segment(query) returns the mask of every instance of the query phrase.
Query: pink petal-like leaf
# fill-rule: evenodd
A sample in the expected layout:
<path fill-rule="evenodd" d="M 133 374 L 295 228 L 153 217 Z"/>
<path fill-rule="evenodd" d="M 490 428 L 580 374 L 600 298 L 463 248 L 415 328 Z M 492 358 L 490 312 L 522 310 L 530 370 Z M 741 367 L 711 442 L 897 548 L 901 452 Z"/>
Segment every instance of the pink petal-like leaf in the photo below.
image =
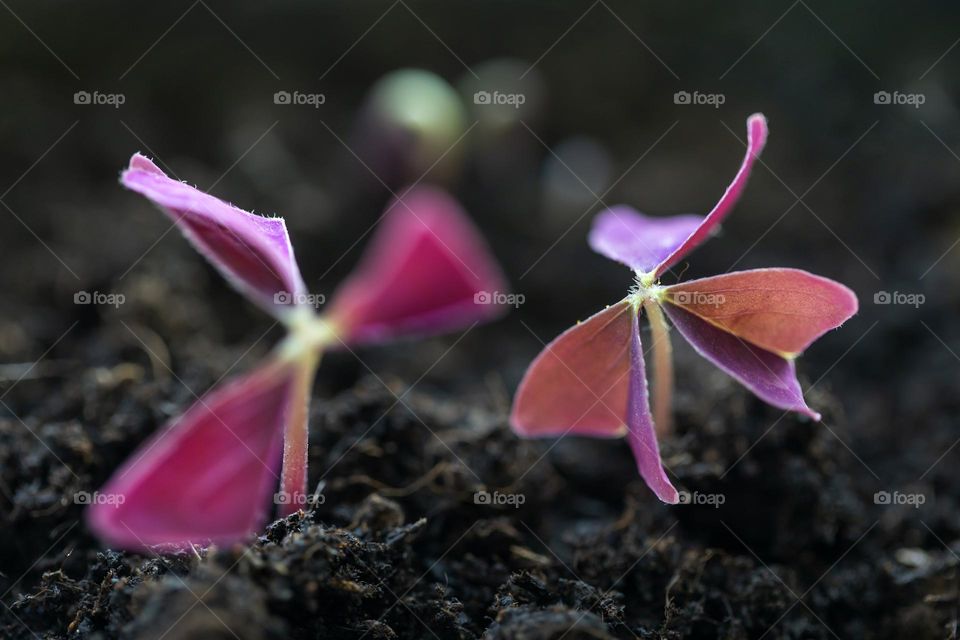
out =
<path fill-rule="evenodd" d="M 711 235 L 737 202 L 746 184 L 754 163 L 765 144 L 767 133 L 767 125 L 763 114 L 754 114 L 747 119 L 748 143 L 747 152 L 737 173 L 719 201 L 707 216 L 683 215 L 662 218 L 648 217 L 627 207 L 614 207 L 596 216 L 589 238 L 590 246 L 598 253 L 627 265 L 636 271 L 660 276 Z"/>
<path fill-rule="evenodd" d="M 276 315 L 301 299 L 305 289 L 284 222 L 281 218 L 268 218 L 248 213 L 185 183 L 169 178 L 152 161 L 136 153 L 131 159 L 129 167 L 122 175 L 121 180 L 126 187 L 150 199 L 171 218 L 189 241 L 239 290 L 268 311 Z"/>
<path fill-rule="evenodd" d="M 746 154 L 737 173 L 721 198 L 697 229 L 661 263 L 656 268 L 654 273 L 658 276 L 681 259 L 710 236 L 733 208 L 739 199 L 746 185 L 754 163 L 765 145 L 768 132 L 766 118 L 761 114 L 752 114 L 747 121 L 748 142 Z"/>
<path fill-rule="evenodd" d="M 493 319 L 504 311 L 503 298 L 507 293 L 506 281 L 479 232 L 456 201 L 442 190 L 418 186 L 403 194 L 391 204 L 357 270 L 337 290 L 330 305 L 329 316 L 338 328 L 342 339 L 351 344 L 378 342 L 405 335 L 433 334 L 462 328 L 476 321 Z"/>
<path fill-rule="evenodd" d="M 693 314 L 673 305 L 664 305 L 663 309 L 681 335 L 691 344 L 698 353 L 745 386 L 762 400 L 776 407 L 805 414 L 817 421 L 821 416 L 809 408 L 805 403 L 795 370 L 795 362 L 750 344 L 739 338 L 718 328 Z"/>
<path fill-rule="evenodd" d="M 211 541 L 224 544 L 245 538 L 263 526 L 277 479 L 282 447 L 283 427 L 288 415 L 295 366 L 272 362 L 206 395 L 180 417 L 145 443 L 113 476 L 100 493 L 105 499 L 90 506 L 87 515 L 89 526 L 101 538 L 111 545 L 131 549 L 141 549 L 148 545 Z"/>
<path fill-rule="evenodd" d="M 731 273 L 677 284 L 666 288 L 666 301 L 676 305 L 727 332 L 733 334 L 754 345 L 788 358 L 795 357 L 825 332 L 837 327 L 856 313 L 858 306 L 856 295 L 842 284 L 801 270 L 782 268 L 768 268 Z"/>
<path fill-rule="evenodd" d="M 640 339 L 637 313 L 633 312 L 631 320 L 630 361 L 631 361 L 628 409 L 627 413 L 628 439 L 638 465 L 639 472 L 648 486 L 661 501 L 670 504 L 677 504 L 680 497 L 664 471 L 660 454 L 655 427 L 650 409 L 642 345 Z"/>
<path fill-rule="evenodd" d="M 643 273 L 649 272 L 662 262 L 702 224 L 705 217 L 691 214 L 666 217 L 650 217 L 640 213 L 628 206 L 622 205 L 612 207 L 598 214 L 594 219 L 587 241 L 593 250 L 609 258 L 625 264 L 635 271 Z"/>
<path fill-rule="evenodd" d="M 632 324 L 629 303 L 621 302 L 594 315 L 564 332 L 547 346 L 530 365 L 516 393 L 509 422 L 516 432 L 525 437 L 542 437 L 568 434 L 601 437 L 617 437 L 625 435 L 631 361 L 630 356 Z"/>

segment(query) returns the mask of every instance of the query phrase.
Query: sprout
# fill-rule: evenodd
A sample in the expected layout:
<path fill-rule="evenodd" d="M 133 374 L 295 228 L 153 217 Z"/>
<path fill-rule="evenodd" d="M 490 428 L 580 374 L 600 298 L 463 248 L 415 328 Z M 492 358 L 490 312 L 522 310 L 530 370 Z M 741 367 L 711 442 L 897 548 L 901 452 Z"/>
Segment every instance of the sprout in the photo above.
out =
<path fill-rule="evenodd" d="M 480 235 L 456 201 L 440 190 L 420 186 L 403 193 L 389 206 L 358 269 L 339 287 L 323 315 L 312 310 L 319 298 L 305 289 L 283 219 L 256 216 L 168 177 L 147 158 L 135 154 L 121 179 L 124 186 L 147 197 L 174 221 L 188 239 L 239 291 L 287 326 L 287 336 L 259 367 L 211 392 L 146 443 L 113 475 L 102 492 L 125 497 L 121 504 L 92 504 L 87 515 L 93 532 L 112 545 L 135 549 L 163 543 L 179 545 L 203 539 L 225 544 L 242 538 L 263 527 L 281 463 L 280 490 L 276 495 L 280 516 L 291 513 L 306 503 L 308 408 L 314 374 L 325 349 L 381 342 L 405 336 L 435 334 L 491 319 L 505 311 L 502 304 L 476 304 L 488 291 L 506 291 L 503 277 Z"/>
<path fill-rule="evenodd" d="M 627 436 L 643 480 L 662 501 L 676 505 L 680 497 L 663 470 L 656 435 L 670 432 L 672 391 L 672 357 L 666 316 L 695 350 L 769 404 L 819 420 L 820 416 L 806 405 L 795 372 L 795 358 L 823 333 L 840 325 L 858 311 L 855 293 L 839 283 L 798 270 L 779 268 L 742 271 L 666 286 L 660 284 L 661 275 L 709 237 L 738 201 L 754 163 L 767 138 L 766 119 L 759 113 L 748 118 L 748 149 L 738 173 L 708 216 L 684 215 L 653 219 L 622 205 L 598 214 L 589 236 L 590 246 L 600 254 L 629 266 L 635 273 L 637 283 L 626 298 L 562 333 L 533 360 L 520 385 L 512 407 L 511 426 L 522 436 L 541 437 L 571 434 L 599 437 Z M 651 325 L 654 368 L 653 416 L 650 411 L 644 357 L 639 331 L 639 314 L 642 307 Z"/>

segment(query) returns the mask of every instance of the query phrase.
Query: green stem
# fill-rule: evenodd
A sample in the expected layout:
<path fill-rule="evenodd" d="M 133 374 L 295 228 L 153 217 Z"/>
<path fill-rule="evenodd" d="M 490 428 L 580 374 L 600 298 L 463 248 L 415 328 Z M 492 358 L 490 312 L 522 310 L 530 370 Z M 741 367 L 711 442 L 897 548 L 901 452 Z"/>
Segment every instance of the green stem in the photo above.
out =
<path fill-rule="evenodd" d="M 670 433 L 673 427 L 672 420 L 673 374 L 672 349 L 669 334 L 669 328 L 662 310 L 656 300 L 646 298 L 643 303 L 652 332 L 653 371 L 652 408 L 656 430 L 659 436 Z"/>

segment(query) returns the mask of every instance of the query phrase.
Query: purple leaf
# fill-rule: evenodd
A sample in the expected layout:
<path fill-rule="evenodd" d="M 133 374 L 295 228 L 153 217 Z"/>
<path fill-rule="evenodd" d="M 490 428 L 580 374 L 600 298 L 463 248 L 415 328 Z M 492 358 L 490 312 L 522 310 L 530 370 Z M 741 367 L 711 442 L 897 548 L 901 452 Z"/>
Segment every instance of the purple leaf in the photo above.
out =
<path fill-rule="evenodd" d="M 690 214 L 659 218 L 644 215 L 624 206 L 613 207 L 596 216 L 589 238 L 590 246 L 600 254 L 624 264 L 641 273 L 651 273 L 657 278 L 711 235 L 737 202 L 745 186 L 754 163 L 766 143 L 767 125 L 763 114 L 754 114 L 747 119 L 748 148 L 739 170 L 721 198 L 708 215 L 704 217 Z"/>
<path fill-rule="evenodd" d="M 748 142 L 746 154 L 737 173 L 719 201 L 696 230 L 664 260 L 655 268 L 654 275 L 659 276 L 709 237 L 737 203 L 745 187 L 755 161 L 765 145 L 768 131 L 766 119 L 762 114 L 752 114 L 747 121 Z"/>
<path fill-rule="evenodd" d="M 344 341 L 351 344 L 380 342 L 406 335 L 427 335 L 463 328 L 474 322 L 492 319 L 506 311 L 502 301 L 508 290 L 505 280 L 479 232 L 456 201 L 441 189 L 418 187 L 405 193 L 390 205 L 357 269 L 335 292 L 328 314 Z"/>
<path fill-rule="evenodd" d="M 132 550 L 156 544 L 212 541 L 225 544 L 240 540 L 261 528 L 267 516 L 270 497 L 276 484 L 282 446 L 283 426 L 288 416 L 295 365 L 272 361 L 252 372 L 208 394 L 148 441 L 116 472 L 100 493 L 113 501 L 93 504 L 86 513 L 91 530 L 112 545 Z"/>
<path fill-rule="evenodd" d="M 643 273 L 651 271 L 662 262 L 701 225 L 705 217 L 691 214 L 666 217 L 649 217 L 625 205 L 618 205 L 603 211 L 594 218 L 588 241 L 593 250 L 609 258 L 625 264 L 635 271 Z"/>
<path fill-rule="evenodd" d="M 663 309 L 681 335 L 691 344 L 698 353 L 745 386 L 759 398 L 776 407 L 805 414 L 817 421 L 821 416 L 809 408 L 804 401 L 801 389 L 796 377 L 794 361 L 757 347 L 712 325 L 689 312 L 672 305 L 663 305 Z"/>
<path fill-rule="evenodd" d="M 276 316 L 282 314 L 285 308 L 295 303 L 306 292 L 284 222 L 281 218 L 267 218 L 248 213 L 182 182 L 169 178 L 150 160 L 136 153 L 131 159 L 129 167 L 122 175 L 121 182 L 128 188 L 147 197 L 171 218 L 189 241 L 238 289 L 259 305 Z"/>
<path fill-rule="evenodd" d="M 641 475 L 648 486 L 661 501 L 670 504 L 678 504 L 679 495 L 664 471 L 658 445 L 655 427 L 650 410 L 643 351 L 639 333 L 638 314 L 634 309 L 631 322 L 632 330 L 630 352 L 631 365 L 627 419 L 628 432 L 627 437 L 634 454 Z"/>

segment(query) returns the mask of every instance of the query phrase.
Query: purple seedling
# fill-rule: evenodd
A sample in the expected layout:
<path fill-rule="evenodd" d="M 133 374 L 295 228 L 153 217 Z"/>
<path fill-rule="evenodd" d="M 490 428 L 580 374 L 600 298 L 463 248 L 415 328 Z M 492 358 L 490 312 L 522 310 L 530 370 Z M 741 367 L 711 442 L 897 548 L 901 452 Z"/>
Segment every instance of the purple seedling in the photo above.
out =
<path fill-rule="evenodd" d="M 313 311 L 317 297 L 307 293 L 283 220 L 250 214 L 179 181 L 172 180 L 147 158 L 136 154 L 121 177 L 122 185 L 149 198 L 174 220 L 186 237 L 239 291 L 286 325 L 287 335 L 259 367 L 213 391 L 143 445 L 110 479 L 101 493 L 123 496 L 124 500 L 90 506 L 87 519 L 94 532 L 112 546 L 136 549 L 163 543 L 179 545 L 191 540 L 229 543 L 243 538 L 263 527 L 281 463 L 279 515 L 286 515 L 306 504 L 308 409 L 315 371 L 325 350 L 382 342 L 405 336 L 435 334 L 494 318 L 505 309 L 500 305 L 477 304 L 492 297 L 483 293 L 506 292 L 505 279 L 479 233 L 456 202 L 441 190 L 421 187 L 405 191 L 386 210 L 370 246 L 354 273 L 337 289 L 322 315 Z"/>
<path fill-rule="evenodd" d="M 666 317 L 695 350 L 767 403 L 820 420 L 820 415 L 807 407 L 795 374 L 795 358 L 825 332 L 837 327 L 858 311 L 856 294 L 839 283 L 797 269 L 775 268 L 734 272 L 668 286 L 660 285 L 661 276 L 713 233 L 738 200 L 767 137 L 766 119 L 757 113 L 748 119 L 748 149 L 739 171 L 713 210 L 707 216 L 683 215 L 664 218 L 650 218 L 624 206 L 613 207 L 597 215 L 589 236 L 589 245 L 600 254 L 629 266 L 635 273 L 635 285 L 627 297 L 566 331 L 549 344 L 530 365 L 519 387 L 511 412 L 511 425 L 521 436 L 544 437 L 572 434 L 599 437 L 626 436 L 645 482 L 663 502 L 676 504 L 680 497 L 664 471 L 656 437 L 671 430 L 672 354 Z M 650 323 L 654 366 L 653 416 L 650 409 L 638 318 L 642 307 Z"/>

